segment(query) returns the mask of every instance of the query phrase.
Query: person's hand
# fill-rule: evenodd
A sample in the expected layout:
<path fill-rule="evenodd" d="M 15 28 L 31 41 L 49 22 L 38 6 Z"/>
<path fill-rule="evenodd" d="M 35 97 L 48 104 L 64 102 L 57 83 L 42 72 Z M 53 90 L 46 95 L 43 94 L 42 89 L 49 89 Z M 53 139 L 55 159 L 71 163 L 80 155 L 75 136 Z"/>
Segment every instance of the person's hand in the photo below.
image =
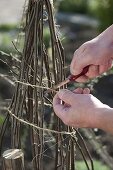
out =
<path fill-rule="evenodd" d="M 72 92 L 68 90 L 62 90 L 58 92 L 55 96 L 53 100 L 53 107 L 56 114 L 66 125 L 72 126 L 77 128 L 84 127 L 99 128 L 101 127 L 101 123 L 100 123 L 103 116 L 101 115 L 102 111 L 107 109 L 110 107 L 106 105 L 105 105 L 101 102 L 95 97 L 92 95 L 88 93 L 90 93 L 89 89 L 83 89 L 85 90 L 78 88 L 80 89 L 77 89 L 73 92 Z M 63 100 L 63 105 L 62 103 Z"/>
<path fill-rule="evenodd" d="M 89 70 L 86 75 L 83 76 L 77 79 L 76 81 L 80 82 L 84 82 L 88 80 L 89 78 L 93 78 L 100 75 L 101 74 L 105 72 L 109 69 L 110 69 L 112 65 L 113 53 L 113 38 L 111 38 L 111 34 L 110 29 L 112 28 L 110 28 L 108 29 L 97 37 L 92 40 L 85 43 L 79 48 L 75 51 L 73 58 L 71 63 L 70 70 L 73 75 L 77 75 L 81 73 L 84 67 L 88 66 L 89 64 Z M 112 31 L 113 33 L 113 30 Z"/>

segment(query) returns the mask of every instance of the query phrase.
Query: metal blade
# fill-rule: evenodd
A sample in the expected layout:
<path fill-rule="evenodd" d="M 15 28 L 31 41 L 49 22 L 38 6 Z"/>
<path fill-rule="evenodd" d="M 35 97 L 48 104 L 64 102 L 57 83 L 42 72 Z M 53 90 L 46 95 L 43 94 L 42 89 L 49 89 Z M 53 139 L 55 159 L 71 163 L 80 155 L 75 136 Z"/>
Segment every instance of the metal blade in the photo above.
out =
<path fill-rule="evenodd" d="M 61 87 L 66 84 L 70 82 L 70 80 L 68 78 L 66 79 L 53 87 L 53 89 L 56 89 Z"/>

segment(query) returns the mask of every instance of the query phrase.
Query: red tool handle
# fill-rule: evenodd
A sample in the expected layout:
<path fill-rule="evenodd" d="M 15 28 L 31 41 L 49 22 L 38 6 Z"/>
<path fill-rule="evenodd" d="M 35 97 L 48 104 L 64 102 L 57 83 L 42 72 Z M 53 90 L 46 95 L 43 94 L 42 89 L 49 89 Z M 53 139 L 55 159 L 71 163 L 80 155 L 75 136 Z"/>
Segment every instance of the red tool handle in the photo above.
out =
<path fill-rule="evenodd" d="M 87 67 L 84 67 L 83 71 L 78 75 L 71 75 L 67 78 L 72 82 L 74 81 L 81 76 L 85 75 L 88 71 L 89 67 L 90 66 L 85 66 Z"/>

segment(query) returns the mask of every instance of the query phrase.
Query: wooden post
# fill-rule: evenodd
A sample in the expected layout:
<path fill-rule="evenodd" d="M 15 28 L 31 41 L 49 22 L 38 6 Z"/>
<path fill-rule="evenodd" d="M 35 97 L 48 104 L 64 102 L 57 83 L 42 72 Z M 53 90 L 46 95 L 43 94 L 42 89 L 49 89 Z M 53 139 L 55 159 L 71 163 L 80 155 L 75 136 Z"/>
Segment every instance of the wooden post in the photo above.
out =
<path fill-rule="evenodd" d="M 24 155 L 22 151 L 23 150 L 17 149 L 11 149 L 6 151 L 5 151 L 2 156 L 3 156 L 3 170 L 25 170 L 24 165 Z"/>

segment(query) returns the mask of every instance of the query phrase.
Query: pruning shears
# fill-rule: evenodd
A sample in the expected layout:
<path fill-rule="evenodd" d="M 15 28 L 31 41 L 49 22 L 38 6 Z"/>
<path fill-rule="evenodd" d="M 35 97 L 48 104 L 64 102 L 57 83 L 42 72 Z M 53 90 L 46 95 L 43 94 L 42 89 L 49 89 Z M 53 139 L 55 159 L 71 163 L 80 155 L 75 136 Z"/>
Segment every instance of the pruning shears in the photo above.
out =
<path fill-rule="evenodd" d="M 70 76 L 63 81 L 53 87 L 54 90 L 63 86 L 66 84 L 68 84 L 70 82 L 75 82 L 77 78 L 78 78 L 84 75 L 88 72 L 89 66 L 86 66 L 86 68 L 85 66 L 83 70 L 80 74 L 76 75 L 68 75 Z"/>

